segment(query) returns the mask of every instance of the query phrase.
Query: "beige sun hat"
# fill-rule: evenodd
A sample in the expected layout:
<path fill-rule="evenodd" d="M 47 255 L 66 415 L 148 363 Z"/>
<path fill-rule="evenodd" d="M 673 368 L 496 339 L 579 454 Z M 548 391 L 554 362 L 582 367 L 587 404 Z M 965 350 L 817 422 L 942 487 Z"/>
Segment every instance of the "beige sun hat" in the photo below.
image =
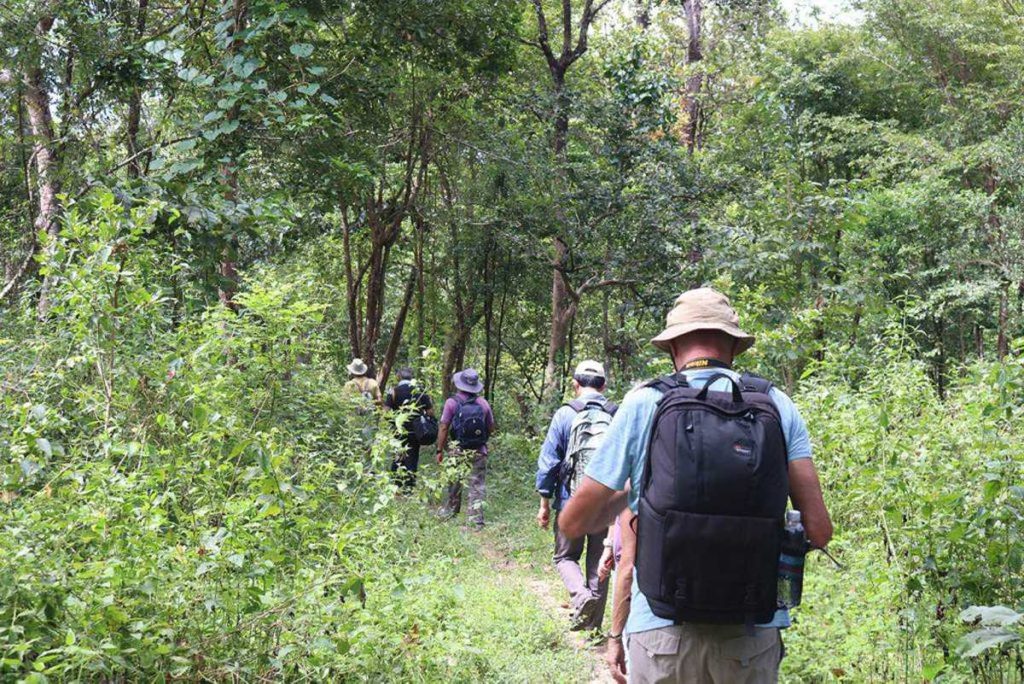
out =
<path fill-rule="evenodd" d="M 677 297 L 673 307 L 666 316 L 666 327 L 662 332 L 651 340 L 652 344 L 663 351 L 671 352 L 670 342 L 683 335 L 699 330 L 719 330 L 735 338 L 737 342 L 735 353 L 737 355 L 747 350 L 754 344 L 755 338 L 742 330 L 739 326 L 738 316 L 725 295 L 711 288 L 699 288 L 686 291 Z"/>
<path fill-rule="evenodd" d="M 354 358 L 347 368 L 350 374 L 357 376 L 364 376 L 368 371 L 368 367 L 362 359 L 358 358 Z"/>

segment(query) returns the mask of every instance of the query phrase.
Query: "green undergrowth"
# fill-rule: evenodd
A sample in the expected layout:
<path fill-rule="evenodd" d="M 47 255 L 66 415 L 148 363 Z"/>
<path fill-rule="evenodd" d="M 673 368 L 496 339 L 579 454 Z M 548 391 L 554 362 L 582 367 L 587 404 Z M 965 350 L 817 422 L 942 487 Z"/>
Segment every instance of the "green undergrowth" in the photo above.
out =
<path fill-rule="evenodd" d="M 480 533 L 468 527 L 464 513 L 445 522 L 432 515 L 437 503 L 425 504 L 421 496 L 398 504 L 406 521 L 402 544 L 406 544 L 410 572 L 395 590 L 410 601 L 402 610 L 408 626 L 393 645 L 413 655 L 419 669 L 404 666 L 394 671 L 395 681 L 585 682 L 592 668 L 593 655 L 569 644 L 564 617 L 539 593 L 536 583 L 544 582 L 555 597 L 561 586 L 550 562 L 550 532 L 539 530 L 533 521 L 532 456 L 529 442 L 515 436 L 505 436 L 492 446 L 487 479 L 488 495 L 485 506 L 486 528 Z M 438 469 L 430 462 L 422 465 L 422 474 L 429 479 Z M 368 604 L 371 614 L 379 614 L 371 600 Z"/>

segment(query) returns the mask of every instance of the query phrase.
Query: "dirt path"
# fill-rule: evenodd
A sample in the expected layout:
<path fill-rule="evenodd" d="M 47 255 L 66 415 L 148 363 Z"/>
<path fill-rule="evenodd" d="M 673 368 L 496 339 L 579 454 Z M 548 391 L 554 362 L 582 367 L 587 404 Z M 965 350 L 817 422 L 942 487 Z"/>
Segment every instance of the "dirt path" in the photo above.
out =
<path fill-rule="evenodd" d="M 594 646 L 589 643 L 582 632 L 570 631 L 568 627 L 570 620 L 570 609 L 568 603 L 560 599 L 552 582 L 532 576 L 531 569 L 505 556 L 496 549 L 490 539 L 484 536 L 480 539 L 482 553 L 496 571 L 507 577 L 509 573 L 514 573 L 525 587 L 534 595 L 545 611 L 554 616 L 566 626 L 563 639 L 567 647 L 588 653 L 592 662 L 592 669 L 585 681 L 591 684 L 614 684 L 614 680 L 611 676 L 604 660 L 604 645 Z"/>

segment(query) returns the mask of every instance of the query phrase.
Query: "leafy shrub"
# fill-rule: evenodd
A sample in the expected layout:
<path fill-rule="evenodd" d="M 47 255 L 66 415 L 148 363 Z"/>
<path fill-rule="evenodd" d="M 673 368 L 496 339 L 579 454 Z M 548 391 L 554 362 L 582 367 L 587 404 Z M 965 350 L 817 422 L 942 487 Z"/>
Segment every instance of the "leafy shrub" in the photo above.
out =
<path fill-rule="evenodd" d="M 814 558 L 809 566 L 807 604 L 799 611 L 787 668 L 798 680 L 845 676 L 855 679 L 909 679 L 915 675 L 974 678 L 973 664 L 960 656 L 957 646 L 965 628 L 958 616 L 971 605 L 1020 605 L 1024 535 L 1021 437 L 1024 363 L 975 364 L 942 401 L 929 379 L 927 366 L 881 348 L 856 389 L 823 366 L 799 397 L 816 440 L 816 457 L 838 532 L 833 545 L 847 567 L 839 572 L 822 558 Z"/>

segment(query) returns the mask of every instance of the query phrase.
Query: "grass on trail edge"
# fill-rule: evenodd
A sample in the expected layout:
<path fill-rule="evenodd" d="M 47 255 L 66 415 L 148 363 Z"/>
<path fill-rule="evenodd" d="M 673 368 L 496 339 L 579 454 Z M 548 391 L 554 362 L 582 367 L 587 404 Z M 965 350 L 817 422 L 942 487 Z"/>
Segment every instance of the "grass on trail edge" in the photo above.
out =
<path fill-rule="evenodd" d="M 422 623 L 414 619 L 401 635 L 382 631 L 380 638 L 401 638 L 400 647 L 419 664 L 415 671 L 404 667 L 393 673 L 394 680 L 414 681 L 574 682 L 607 681 L 602 660 L 603 646 L 588 642 L 585 634 L 568 632 L 568 611 L 560 606 L 569 598 L 551 562 L 553 541 L 551 530 L 539 530 L 534 519 L 538 501 L 533 488 L 534 456 L 525 439 L 501 440 L 492 447 L 487 476 L 486 527 L 479 533 L 467 525 L 465 489 L 461 514 L 446 522 L 436 518 L 437 501 L 426 504 L 421 495 L 399 502 L 405 520 L 403 542 L 408 545 L 408 573 L 395 573 L 403 579 L 394 590 L 409 597 L 408 615 L 423 617 Z M 427 478 L 437 475 L 432 453 L 424 449 L 420 472 Z M 373 592 L 366 608 L 374 610 Z"/>

